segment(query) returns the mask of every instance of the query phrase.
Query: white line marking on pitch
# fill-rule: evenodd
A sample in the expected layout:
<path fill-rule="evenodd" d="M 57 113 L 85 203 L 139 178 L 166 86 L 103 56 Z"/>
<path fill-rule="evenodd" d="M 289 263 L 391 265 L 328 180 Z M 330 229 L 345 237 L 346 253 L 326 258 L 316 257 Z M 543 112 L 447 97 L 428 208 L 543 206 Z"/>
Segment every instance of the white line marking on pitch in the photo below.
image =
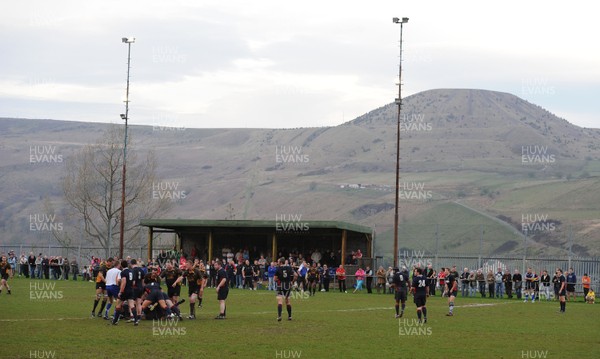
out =
<path fill-rule="evenodd" d="M 393 310 L 395 307 L 366 307 L 364 308 L 334 309 L 328 310 L 306 311 L 298 310 L 294 310 L 294 312 L 307 313 L 317 313 L 340 312 L 353 312 L 370 311 L 389 310 Z M 0 322 L 9 322 L 32 321 L 47 321 L 60 320 L 58 321 L 67 320 L 90 320 L 90 317 L 75 317 L 73 318 L 32 318 L 10 319 L 0 319 Z M 500 303 L 480 303 L 461 305 L 456 305 L 455 308 L 470 308 L 487 307 L 506 304 L 517 303 L 515 302 L 504 302 Z M 247 313 L 255 315 L 272 314 L 274 311 L 263 311 L 259 312 L 253 312 Z"/>

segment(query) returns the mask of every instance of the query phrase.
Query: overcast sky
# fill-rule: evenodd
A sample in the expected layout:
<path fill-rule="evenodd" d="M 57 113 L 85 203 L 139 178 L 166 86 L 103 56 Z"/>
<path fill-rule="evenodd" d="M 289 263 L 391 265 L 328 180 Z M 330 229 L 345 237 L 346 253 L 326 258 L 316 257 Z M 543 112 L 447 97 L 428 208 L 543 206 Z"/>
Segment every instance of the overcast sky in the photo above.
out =
<path fill-rule="evenodd" d="M 392 22 L 393 16 L 411 18 L 404 26 L 403 97 L 434 88 L 476 88 L 509 92 L 541 106 L 579 126 L 600 128 L 600 44 L 595 2 L 535 1 L 317 1 L 253 0 L 139 1 L 23 0 L 0 3 L 0 117 L 45 118 L 64 120 L 118 122 L 124 107 L 128 46 L 120 41 L 123 36 L 135 36 L 131 57 L 130 123 L 182 127 L 300 127 L 337 125 L 391 102 L 397 95 L 399 26 Z"/>

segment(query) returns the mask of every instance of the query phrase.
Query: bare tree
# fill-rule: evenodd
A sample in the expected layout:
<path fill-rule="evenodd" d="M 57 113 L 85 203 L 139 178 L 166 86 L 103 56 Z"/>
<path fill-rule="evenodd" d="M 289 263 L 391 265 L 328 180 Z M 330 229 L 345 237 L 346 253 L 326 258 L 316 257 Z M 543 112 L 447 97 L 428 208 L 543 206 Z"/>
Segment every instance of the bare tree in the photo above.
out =
<path fill-rule="evenodd" d="M 65 199 L 69 206 L 69 211 L 63 215 L 75 226 L 68 226 L 72 230 L 53 234 L 59 243 L 72 242 L 71 237 L 81 236 L 82 240 L 94 245 L 98 245 L 104 249 L 106 257 L 110 256 L 111 250 L 118 243 L 120 218 L 123 153 L 122 131 L 116 126 L 112 126 L 97 143 L 86 146 L 67 161 L 63 187 Z M 145 159 L 139 160 L 134 148 L 128 142 L 127 163 L 127 174 L 125 210 L 125 227 L 124 246 L 128 247 L 140 243 L 141 229 L 139 225 L 140 219 L 153 217 L 169 208 L 172 200 L 152 197 L 152 192 L 156 165 L 153 153 L 148 153 Z"/>

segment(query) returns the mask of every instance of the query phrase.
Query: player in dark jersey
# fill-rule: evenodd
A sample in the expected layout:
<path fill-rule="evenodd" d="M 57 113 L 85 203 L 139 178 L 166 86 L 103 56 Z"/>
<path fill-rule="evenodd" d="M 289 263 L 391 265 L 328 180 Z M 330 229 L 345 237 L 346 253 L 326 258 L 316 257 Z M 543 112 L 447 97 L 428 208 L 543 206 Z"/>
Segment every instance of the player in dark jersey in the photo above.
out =
<path fill-rule="evenodd" d="M 171 311 L 166 302 L 161 289 L 158 275 L 154 273 L 146 275 L 144 279 L 145 285 L 144 289 L 145 293 L 145 298 L 142 304 L 142 311 L 149 307 L 152 311 L 156 305 L 160 305 L 160 306 L 170 318 L 171 316 Z"/>
<path fill-rule="evenodd" d="M 181 287 L 181 283 L 183 278 L 182 273 L 180 269 L 173 266 L 172 262 L 167 262 L 165 270 L 161 272 L 160 276 L 165 279 L 165 283 L 167 288 L 167 293 L 170 299 L 175 303 L 177 303 L 179 299 Z"/>
<path fill-rule="evenodd" d="M 209 280 L 205 265 L 201 260 L 197 266 L 197 268 L 200 272 L 202 280 L 202 282 L 199 287 L 198 296 L 198 308 L 202 308 L 203 295 L 204 291 L 205 288 L 208 283 Z"/>
<path fill-rule="evenodd" d="M 96 274 L 95 280 L 96 294 L 93 309 L 91 315 L 92 319 L 95 315 L 95 311 L 100 300 L 102 301 L 101 307 L 97 315 L 100 319 L 102 317 L 102 313 L 105 307 L 107 302 L 106 283 L 105 284 L 106 279 L 107 267 L 105 262 L 101 262 L 98 268 L 93 270 Z"/>
<path fill-rule="evenodd" d="M 132 268 L 133 276 L 133 284 L 134 298 L 136 311 L 138 322 L 141 317 L 142 311 L 142 297 L 144 293 L 144 283 L 143 285 L 144 272 L 139 266 L 136 259 L 132 259 L 130 263 Z"/>
<path fill-rule="evenodd" d="M 457 295 L 457 281 L 455 275 L 451 272 L 450 272 L 449 268 L 445 268 L 446 276 L 446 283 L 445 294 L 447 295 L 448 299 L 449 313 L 448 311 L 447 316 L 453 316 L 454 302 Z"/>
<path fill-rule="evenodd" d="M 8 280 L 11 272 L 11 265 L 9 264 L 6 256 L 2 256 L 0 260 L 0 294 L 3 287 L 7 289 L 7 294 L 9 295 L 11 294 L 11 290 L 8 284 Z"/>
<path fill-rule="evenodd" d="M 556 272 L 557 279 L 557 283 L 559 288 L 558 292 L 560 304 L 560 313 L 565 313 L 566 307 L 566 279 L 561 269 L 557 269 L 557 274 Z"/>
<path fill-rule="evenodd" d="M 186 264 L 187 268 L 182 275 L 186 278 L 188 287 L 188 292 L 190 303 L 190 315 L 187 317 L 190 319 L 196 319 L 195 314 L 195 304 L 198 297 L 199 290 L 202 285 L 203 278 L 201 272 L 197 269 L 194 268 L 194 264 L 189 260 Z"/>
<path fill-rule="evenodd" d="M 132 270 L 128 267 L 128 263 L 126 260 L 122 260 L 121 263 L 122 270 L 120 276 L 120 286 L 116 304 L 115 313 L 112 323 L 113 325 L 117 325 L 121 316 L 124 316 L 123 309 L 123 303 L 127 302 L 129 308 L 130 316 L 133 316 L 134 320 L 134 325 L 138 325 L 139 320 L 137 314 L 137 310 L 134 315 L 132 311 L 134 307 L 134 292 L 133 288 L 134 284 L 134 274 Z"/>
<path fill-rule="evenodd" d="M 393 271 L 392 284 L 395 290 L 395 304 L 396 318 L 401 318 L 403 315 L 405 309 L 405 305 L 407 297 L 407 293 L 409 284 L 409 276 L 408 272 L 404 266 L 402 271 L 396 267 Z M 401 312 L 400 309 L 400 303 L 401 305 Z"/>
<path fill-rule="evenodd" d="M 214 268 L 217 272 L 216 277 L 217 286 L 216 284 L 217 299 L 219 303 L 220 310 L 219 315 L 214 319 L 226 319 L 226 300 L 228 296 L 229 289 L 228 276 L 220 261 L 215 261 Z"/>
<path fill-rule="evenodd" d="M 414 302 L 417 308 L 417 315 L 420 324 L 422 321 L 421 319 L 422 315 L 424 320 L 423 322 L 427 324 L 427 318 L 426 299 L 429 295 L 429 286 L 427 286 L 427 280 L 423 273 L 422 269 L 418 266 L 414 271 L 411 291 L 413 292 L 414 296 Z"/>
<path fill-rule="evenodd" d="M 311 266 L 307 273 L 308 283 L 309 295 L 310 295 L 314 296 L 316 291 L 316 285 L 319 280 L 319 275 L 316 263 L 313 263 L 312 268 Z"/>
<path fill-rule="evenodd" d="M 292 320 L 292 308 L 289 297 L 291 291 L 292 283 L 298 279 L 298 275 L 296 271 L 295 272 L 285 259 L 281 258 L 279 261 L 279 265 L 274 277 L 277 289 L 278 313 L 277 322 L 282 320 L 281 316 L 282 312 L 283 301 L 284 297 L 285 299 L 288 315 L 288 320 Z"/>

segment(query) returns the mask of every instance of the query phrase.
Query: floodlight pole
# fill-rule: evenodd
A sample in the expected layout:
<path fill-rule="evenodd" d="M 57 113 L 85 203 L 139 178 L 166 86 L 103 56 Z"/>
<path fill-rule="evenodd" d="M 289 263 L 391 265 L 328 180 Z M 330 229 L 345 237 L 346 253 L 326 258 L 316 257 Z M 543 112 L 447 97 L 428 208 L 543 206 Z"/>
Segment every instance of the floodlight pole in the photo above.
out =
<path fill-rule="evenodd" d="M 125 219 L 126 187 L 126 161 L 128 137 L 128 123 L 129 101 L 130 73 L 130 62 L 131 44 L 135 42 L 135 38 L 129 37 L 122 38 L 122 42 L 128 44 L 127 76 L 125 106 L 125 115 L 121 114 L 121 118 L 125 121 L 124 144 L 123 151 L 122 185 L 121 198 L 120 223 L 119 255 L 119 258 L 123 259 L 124 245 Z"/>
<path fill-rule="evenodd" d="M 401 93 L 402 57 L 402 36 L 403 24 L 408 22 L 408 18 L 404 17 L 401 19 L 394 17 L 393 22 L 400 25 L 399 58 L 398 90 L 398 98 L 394 99 L 398 107 L 397 115 L 398 113 L 397 122 L 397 131 L 396 166 L 395 189 L 395 201 L 394 224 L 394 265 L 395 267 L 399 266 L 398 258 L 399 254 L 398 241 L 399 213 L 399 178 L 400 156 L 400 133 L 401 111 L 402 98 Z"/>

